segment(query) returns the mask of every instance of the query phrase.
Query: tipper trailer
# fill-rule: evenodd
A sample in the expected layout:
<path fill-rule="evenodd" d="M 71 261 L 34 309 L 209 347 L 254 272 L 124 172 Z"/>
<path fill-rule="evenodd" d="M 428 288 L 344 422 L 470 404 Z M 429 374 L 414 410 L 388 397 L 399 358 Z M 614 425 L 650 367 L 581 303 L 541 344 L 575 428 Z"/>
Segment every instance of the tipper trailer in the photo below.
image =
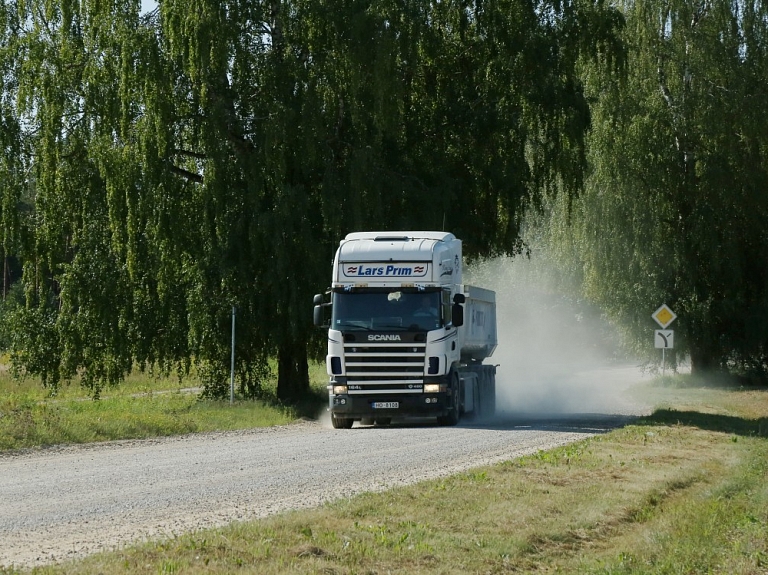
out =
<path fill-rule="evenodd" d="M 408 231 L 404 232 L 364 232 L 348 234 L 341 242 L 334 258 L 332 284 L 328 293 L 314 296 L 314 323 L 328 329 L 327 369 L 329 376 L 329 408 L 333 428 L 351 428 L 355 420 L 386 425 L 394 418 L 417 417 L 436 417 L 440 425 L 455 425 L 463 414 L 492 415 L 495 411 L 495 365 L 482 363 L 495 351 L 497 343 L 495 292 L 462 283 L 462 242 L 451 233 Z"/>

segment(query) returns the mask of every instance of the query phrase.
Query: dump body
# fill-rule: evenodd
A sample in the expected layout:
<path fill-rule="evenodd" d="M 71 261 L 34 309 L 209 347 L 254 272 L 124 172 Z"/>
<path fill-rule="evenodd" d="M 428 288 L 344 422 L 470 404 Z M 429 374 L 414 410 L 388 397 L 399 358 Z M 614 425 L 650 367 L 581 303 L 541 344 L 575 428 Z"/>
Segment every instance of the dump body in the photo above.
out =
<path fill-rule="evenodd" d="M 321 326 L 324 308 L 331 308 L 328 338 L 329 409 L 335 427 L 350 427 L 354 421 L 389 423 L 392 418 L 415 417 L 437 417 L 438 423 L 455 424 L 461 413 L 488 411 L 495 403 L 495 366 L 481 364 L 496 348 L 495 293 L 489 290 L 462 284 L 462 262 L 461 241 L 452 234 L 444 232 L 363 232 L 350 234 L 340 243 L 334 261 L 329 303 L 319 294 L 315 299 L 315 323 Z"/>
<path fill-rule="evenodd" d="M 464 363 L 475 361 L 481 361 L 491 356 L 496 348 L 497 344 L 496 301 L 495 292 L 474 286 L 465 285 L 462 290 L 466 299 L 464 306 L 464 324 L 460 329 L 460 338 L 461 358 Z"/>

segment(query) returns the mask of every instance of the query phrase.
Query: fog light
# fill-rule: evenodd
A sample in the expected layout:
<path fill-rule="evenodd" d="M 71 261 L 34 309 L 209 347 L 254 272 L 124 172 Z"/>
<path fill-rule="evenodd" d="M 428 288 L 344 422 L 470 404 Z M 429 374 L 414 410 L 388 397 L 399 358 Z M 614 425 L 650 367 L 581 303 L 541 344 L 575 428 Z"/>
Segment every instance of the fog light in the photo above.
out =
<path fill-rule="evenodd" d="M 338 395 L 343 394 L 347 394 L 348 392 L 348 387 L 345 385 L 334 385 L 333 388 L 333 394 Z"/>

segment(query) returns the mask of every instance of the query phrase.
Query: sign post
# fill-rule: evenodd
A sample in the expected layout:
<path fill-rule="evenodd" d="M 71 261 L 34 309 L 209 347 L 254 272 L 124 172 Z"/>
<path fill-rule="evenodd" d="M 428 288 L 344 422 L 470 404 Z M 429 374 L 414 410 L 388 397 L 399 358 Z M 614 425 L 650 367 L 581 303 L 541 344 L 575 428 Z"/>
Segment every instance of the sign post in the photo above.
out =
<path fill-rule="evenodd" d="M 656 348 L 662 348 L 662 377 L 665 377 L 665 353 L 666 349 L 674 349 L 674 331 L 665 329 L 678 317 L 666 304 L 662 304 L 651 316 L 662 329 L 655 331 L 654 340 Z"/>
<path fill-rule="evenodd" d="M 234 381 L 235 359 L 235 331 L 236 309 L 234 305 L 232 307 L 231 332 L 231 362 L 230 385 L 230 405 L 233 405 L 234 401 Z"/>

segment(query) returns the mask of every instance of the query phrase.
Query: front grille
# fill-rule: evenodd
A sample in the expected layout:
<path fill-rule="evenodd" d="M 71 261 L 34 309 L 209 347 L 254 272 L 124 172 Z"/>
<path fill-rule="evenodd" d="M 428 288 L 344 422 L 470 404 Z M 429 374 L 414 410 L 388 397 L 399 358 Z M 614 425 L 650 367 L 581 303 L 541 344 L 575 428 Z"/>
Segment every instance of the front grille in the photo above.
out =
<path fill-rule="evenodd" d="M 344 343 L 347 382 L 350 394 L 391 393 L 422 393 L 426 345 L 418 342 L 410 343 L 395 343 L 388 342 L 384 343 Z"/>

